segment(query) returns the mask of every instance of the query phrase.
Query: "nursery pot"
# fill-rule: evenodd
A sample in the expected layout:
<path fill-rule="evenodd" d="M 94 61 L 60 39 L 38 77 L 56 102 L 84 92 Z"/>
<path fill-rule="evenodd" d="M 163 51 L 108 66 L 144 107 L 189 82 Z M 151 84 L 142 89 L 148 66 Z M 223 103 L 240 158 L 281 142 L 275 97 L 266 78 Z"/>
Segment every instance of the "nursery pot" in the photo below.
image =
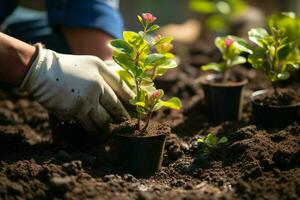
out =
<path fill-rule="evenodd" d="M 129 136 L 127 135 L 113 134 L 117 157 L 118 162 L 124 167 L 127 172 L 137 177 L 145 178 L 150 176 L 160 169 L 162 165 L 164 148 L 165 144 L 166 136 L 165 134 L 161 134 L 152 136 Z"/>
<path fill-rule="evenodd" d="M 222 83 L 222 76 L 215 74 L 210 74 L 200 78 L 200 82 L 202 85 L 204 93 L 206 105 L 207 113 L 209 120 L 214 123 L 219 123 L 225 121 L 236 121 L 240 120 L 242 113 L 243 89 L 245 85 L 249 82 L 245 79 L 239 82 Z"/>
<path fill-rule="evenodd" d="M 251 96 L 252 110 L 252 115 L 255 122 L 257 124 L 265 128 L 283 128 L 290 124 L 297 119 L 300 106 L 300 102 L 296 104 L 292 105 L 279 106 L 269 105 L 265 105 L 261 103 L 258 103 L 256 100 L 259 96 L 264 95 L 269 91 L 267 90 L 258 90 L 260 91 L 253 92 Z"/>

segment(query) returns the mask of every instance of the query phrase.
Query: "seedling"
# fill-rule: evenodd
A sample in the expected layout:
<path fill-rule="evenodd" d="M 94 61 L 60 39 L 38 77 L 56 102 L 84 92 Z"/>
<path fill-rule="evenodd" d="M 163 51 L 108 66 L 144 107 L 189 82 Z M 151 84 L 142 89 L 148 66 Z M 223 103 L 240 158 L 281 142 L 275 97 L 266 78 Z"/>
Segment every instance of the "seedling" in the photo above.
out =
<path fill-rule="evenodd" d="M 242 39 L 229 35 L 230 36 L 222 37 L 216 37 L 215 42 L 215 46 L 218 48 L 222 55 L 222 61 L 218 63 L 213 62 L 206 65 L 201 66 L 201 70 L 207 71 L 208 70 L 212 70 L 222 74 L 222 80 L 223 82 L 227 81 L 228 77 L 227 73 L 228 69 L 234 66 L 245 63 L 246 62 L 246 58 L 240 55 L 242 52 L 240 49 L 236 48 L 235 43 L 238 40 L 242 40 Z"/>
<path fill-rule="evenodd" d="M 246 2 L 243 0 L 226 0 L 228 1 L 220 0 L 190 0 L 189 2 L 189 6 L 191 10 L 207 16 L 205 23 L 206 28 L 207 28 L 215 32 L 220 33 L 226 34 L 226 33 L 230 32 L 230 26 L 234 19 L 238 16 L 245 11 L 246 6 Z"/>
<path fill-rule="evenodd" d="M 286 30 L 286 34 L 290 43 L 291 41 L 295 42 L 296 45 L 299 49 L 300 45 L 300 18 L 299 18 L 292 12 L 281 12 L 283 13 L 271 15 L 268 19 L 268 23 L 269 27 L 282 28 L 283 28 Z"/>
<path fill-rule="evenodd" d="M 250 53 L 250 56 L 248 57 L 248 61 L 254 68 L 259 69 L 265 72 L 268 78 L 271 82 L 274 90 L 274 93 L 277 97 L 278 93 L 277 85 L 279 81 L 288 79 L 290 76 L 290 71 L 293 69 L 298 69 L 300 64 L 300 56 L 298 55 L 296 45 L 294 41 L 289 40 L 286 29 L 282 28 L 271 27 L 270 26 L 271 30 L 270 34 L 265 28 L 257 28 L 251 29 L 248 33 L 250 40 L 256 44 L 256 47 L 252 48 L 246 41 L 237 41 L 237 48 Z"/>
<path fill-rule="evenodd" d="M 204 147 L 204 149 L 203 149 L 205 153 L 210 154 L 214 152 L 220 144 L 226 144 L 228 142 L 228 138 L 223 136 L 224 137 L 219 138 L 216 136 L 210 133 L 206 136 L 206 137 L 198 139 L 197 138 L 197 142 L 203 145 Z"/>
<path fill-rule="evenodd" d="M 114 61 L 121 66 L 125 70 L 119 72 L 120 76 L 124 79 L 129 86 L 134 89 L 136 96 L 130 100 L 130 104 L 134 105 L 138 114 L 138 122 L 137 126 L 139 131 L 145 131 L 149 124 L 153 112 L 158 110 L 164 106 L 173 109 L 179 109 L 181 106 L 181 102 L 176 96 L 166 101 L 162 100 L 164 95 L 164 91 L 155 87 L 154 81 L 156 77 L 161 76 L 168 70 L 176 67 L 178 65 L 174 60 L 174 56 L 170 51 L 172 48 L 172 38 L 168 37 L 157 36 L 154 38 L 147 34 L 159 29 L 159 25 L 153 24 L 157 18 L 150 13 L 143 13 L 142 16 L 137 16 L 139 21 L 143 28 L 143 30 L 137 33 L 132 31 L 123 31 L 123 39 L 116 39 L 110 42 L 112 48 Z M 141 123 L 142 117 L 146 122 L 143 128 L 141 127 Z"/>

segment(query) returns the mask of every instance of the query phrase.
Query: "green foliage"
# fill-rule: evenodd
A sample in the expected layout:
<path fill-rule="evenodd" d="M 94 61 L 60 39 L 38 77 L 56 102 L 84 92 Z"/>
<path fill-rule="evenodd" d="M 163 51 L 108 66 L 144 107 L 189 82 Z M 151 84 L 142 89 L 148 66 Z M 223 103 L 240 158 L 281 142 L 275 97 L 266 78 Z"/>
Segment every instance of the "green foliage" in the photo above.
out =
<path fill-rule="evenodd" d="M 228 33 L 230 24 L 233 20 L 233 19 L 239 15 L 245 10 L 246 4 L 244 0 L 190 0 L 189 2 L 189 6 L 191 10 L 205 15 L 207 16 L 206 24 L 205 22 L 206 27 L 215 32 L 224 33 Z"/>
<path fill-rule="evenodd" d="M 242 64 L 246 62 L 246 58 L 240 55 L 244 50 L 242 51 L 240 47 L 238 48 L 236 47 L 237 41 L 244 44 L 248 43 L 244 40 L 234 36 L 228 35 L 230 36 L 222 37 L 217 37 L 215 40 L 215 46 L 218 48 L 222 55 L 222 61 L 218 63 L 210 63 L 206 65 L 201 66 L 201 70 L 207 71 L 208 70 L 212 70 L 223 74 L 223 78 L 225 76 L 225 72 L 230 68 L 237 65 Z"/>
<path fill-rule="evenodd" d="M 262 28 L 253 28 L 248 32 L 249 40 L 253 42 L 256 46 L 252 48 L 249 44 L 238 42 L 237 43 L 236 47 L 243 51 L 249 52 L 248 62 L 255 68 L 261 70 L 265 72 L 268 78 L 273 84 L 273 86 L 280 80 L 285 80 L 289 78 L 290 74 L 290 70 L 294 69 L 298 69 L 300 65 L 300 57 L 296 46 L 294 41 L 289 38 L 287 33 L 284 28 L 271 27 L 271 31 L 270 33 L 266 30 Z"/>
<path fill-rule="evenodd" d="M 214 152 L 220 144 L 226 144 L 228 142 L 228 138 L 227 137 L 223 137 L 219 138 L 216 136 L 210 133 L 206 136 L 206 137 L 198 139 L 197 138 L 197 142 L 203 145 L 203 149 L 205 153 L 210 154 Z"/>
<path fill-rule="evenodd" d="M 300 45 L 300 18 L 295 15 L 295 13 L 291 12 L 282 12 L 284 13 L 271 15 L 268 19 L 268 23 L 269 27 L 279 28 L 283 28 L 286 30 L 286 34 L 290 42 L 295 42 L 296 45 L 299 49 Z"/>
<path fill-rule="evenodd" d="M 135 89 L 136 96 L 130 100 L 130 104 L 134 105 L 139 116 L 139 129 L 141 130 L 140 124 L 141 116 L 146 117 L 146 125 L 142 130 L 146 129 L 153 112 L 163 107 L 167 107 L 173 109 L 180 109 L 181 105 L 181 102 L 178 98 L 174 97 L 166 101 L 162 100 L 164 93 L 162 89 L 156 89 L 154 82 L 155 78 L 164 74 L 168 70 L 177 66 L 177 63 L 173 60 L 174 56 L 170 51 L 172 48 L 172 38 L 168 37 L 157 36 L 156 38 L 148 37 L 148 34 L 158 29 L 159 25 L 151 24 L 157 19 L 151 13 L 143 13 L 142 16 L 138 16 L 138 20 L 144 28 L 141 32 L 123 31 L 123 39 L 116 39 L 111 41 L 110 45 L 113 51 L 113 60 L 117 63 L 125 70 L 117 72 L 130 87 Z"/>

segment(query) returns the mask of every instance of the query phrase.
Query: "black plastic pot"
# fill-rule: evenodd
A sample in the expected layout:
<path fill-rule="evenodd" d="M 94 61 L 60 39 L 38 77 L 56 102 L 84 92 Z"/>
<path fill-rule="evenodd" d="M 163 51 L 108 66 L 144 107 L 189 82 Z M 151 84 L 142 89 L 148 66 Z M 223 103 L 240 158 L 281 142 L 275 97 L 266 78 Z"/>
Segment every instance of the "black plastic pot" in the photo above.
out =
<path fill-rule="evenodd" d="M 137 177 L 144 178 L 150 177 L 152 175 L 161 168 L 166 137 L 166 135 L 164 134 L 152 136 L 129 136 L 114 134 L 114 146 L 116 149 L 117 159 L 127 172 Z"/>
<path fill-rule="evenodd" d="M 275 128 L 283 128 L 290 124 L 294 121 L 297 120 L 300 107 L 300 101 L 298 104 L 292 105 L 280 106 L 264 105 L 261 103 L 256 103 L 258 102 L 254 100 L 262 95 L 264 95 L 269 91 L 267 90 L 258 90 L 260 91 L 253 92 L 251 96 L 252 110 L 252 115 L 255 122 L 257 124 L 263 127 L 268 129 Z"/>
<path fill-rule="evenodd" d="M 227 84 L 221 83 L 221 75 L 211 74 L 200 78 L 200 82 L 202 86 L 204 92 L 207 111 L 207 115 L 210 121 L 214 123 L 219 123 L 225 121 L 236 121 L 240 120 L 242 113 L 243 90 L 244 86 L 249 82 L 245 79 L 239 82 Z"/>

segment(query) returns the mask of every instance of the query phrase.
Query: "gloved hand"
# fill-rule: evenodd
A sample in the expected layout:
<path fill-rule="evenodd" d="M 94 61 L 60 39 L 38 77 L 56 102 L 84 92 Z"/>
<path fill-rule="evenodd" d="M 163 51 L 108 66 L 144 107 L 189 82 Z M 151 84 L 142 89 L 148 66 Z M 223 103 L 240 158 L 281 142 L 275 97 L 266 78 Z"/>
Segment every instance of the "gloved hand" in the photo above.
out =
<path fill-rule="evenodd" d="M 77 119 L 85 129 L 91 132 L 96 132 L 102 126 L 114 120 L 119 120 L 130 117 L 121 101 L 126 102 L 135 95 L 114 71 L 107 66 L 103 61 L 96 57 L 92 56 L 80 56 L 60 54 L 50 50 L 45 49 L 39 44 L 37 45 L 37 56 L 26 75 L 20 87 L 20 91 L 27 91 L 40 103 L 62 121 L 72 119 Z"/>

